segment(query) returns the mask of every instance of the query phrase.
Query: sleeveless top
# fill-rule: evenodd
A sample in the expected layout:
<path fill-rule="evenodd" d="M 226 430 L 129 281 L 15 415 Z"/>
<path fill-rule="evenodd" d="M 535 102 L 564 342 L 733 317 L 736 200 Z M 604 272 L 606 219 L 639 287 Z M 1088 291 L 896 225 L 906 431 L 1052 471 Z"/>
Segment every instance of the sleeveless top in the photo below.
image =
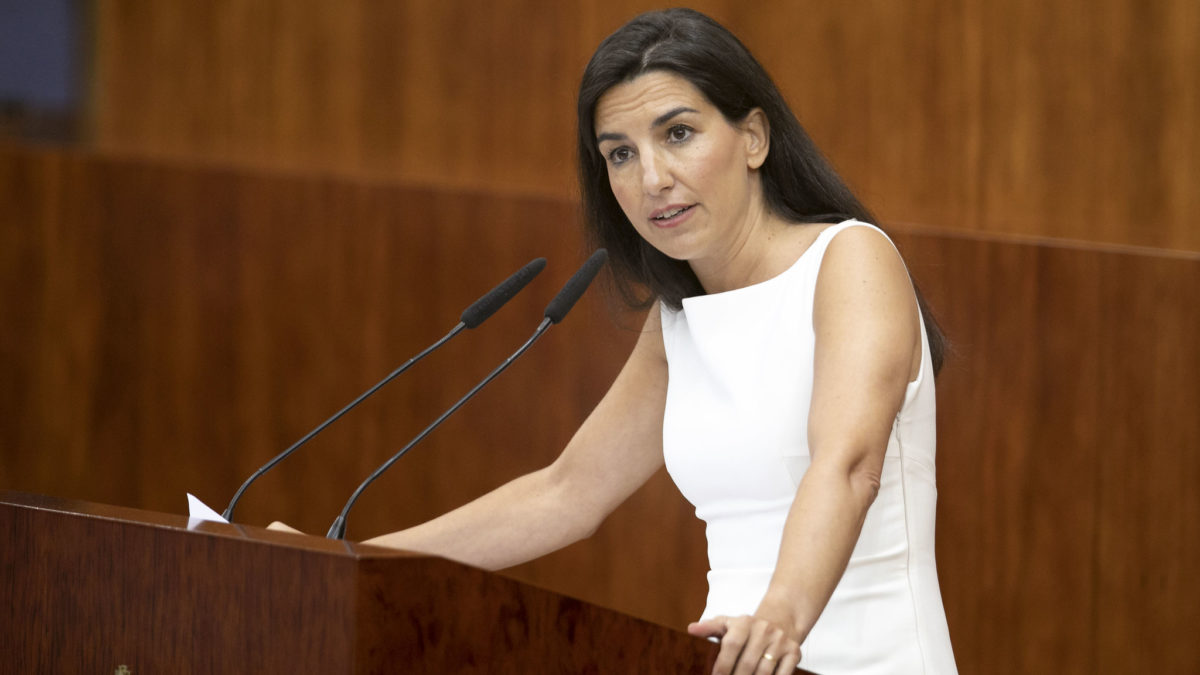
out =
<path fill-rule="evenodd" d="M 814 348 L 813 305 L 818 272 L 829 242 L 841 231 L 865 223 L 848 221 L 826 228 L 790 268 L 768 281 L 727 292 L 687 298 L 678 312 L 662 308 L 662 322 L 669 377 L 663 432 L 664 459 L 669 474 L 706 524 L 710 568 L 708 601 L 703 617 L 753 614 L 764 595 L 778 557 L 784 524 L 800 481 L 810 463 L 807 428 L 813 381 Z M 870 508 L 846 571 L 802 647 L 802 666 L 825 675 L 840 673 L 956 673 L 936 572 L 934 556 L 935 470 L 935 390 L 928 341 L 922 321 L 920 374 L 909 384 L 887 446 L 878 495 Z"/>

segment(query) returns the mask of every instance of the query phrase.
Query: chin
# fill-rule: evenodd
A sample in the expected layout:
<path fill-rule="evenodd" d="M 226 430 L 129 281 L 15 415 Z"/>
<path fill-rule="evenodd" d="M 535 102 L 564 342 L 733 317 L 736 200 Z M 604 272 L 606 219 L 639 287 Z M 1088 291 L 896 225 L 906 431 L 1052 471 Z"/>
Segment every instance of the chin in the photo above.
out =
<path fill-rule="evenodd" d="M 650 237 L 642 236 L 643 240 L 650 244 L 658 252 L 674 260 L 681 261 L 687 261 L 695 258 L 696 248 L 680 237 Z"/>
<path fill-rule="evenodd" d="M 692 256 L 686 250 L 681 247 L 675 246 L 662 246 L 653 242 L 649 242 L 653 248 L 662 254 L 674 260 L 684 262 L 690 260 Z"/>

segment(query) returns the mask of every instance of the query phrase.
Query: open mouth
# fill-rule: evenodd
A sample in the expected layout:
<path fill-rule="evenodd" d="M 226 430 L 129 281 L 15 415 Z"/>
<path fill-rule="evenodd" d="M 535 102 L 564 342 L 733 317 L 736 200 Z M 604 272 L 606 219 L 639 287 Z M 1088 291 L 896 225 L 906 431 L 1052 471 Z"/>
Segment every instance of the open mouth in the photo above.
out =
<path fill-rule="evenodd" d="M 657 215 L 652 217 L 652 220 L 661 221 L 667 221 L 691 210 L 694 205 L 686 206 L 673 208 Z"/>

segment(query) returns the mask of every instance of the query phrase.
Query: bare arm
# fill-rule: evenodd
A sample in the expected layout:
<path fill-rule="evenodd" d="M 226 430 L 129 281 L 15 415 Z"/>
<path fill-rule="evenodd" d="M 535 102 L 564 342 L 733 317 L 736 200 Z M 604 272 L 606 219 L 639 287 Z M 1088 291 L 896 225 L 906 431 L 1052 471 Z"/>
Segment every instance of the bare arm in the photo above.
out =
<path fill-rule="evenodd" d="M 599 524 L 662 465 L 662 421 L 668 377 L 657 305 L 651 309 L 642 334 L 617 379 L 553 464 L 514 480 L 468 504 L 418 526 L 371 539 L 367 543 L 435 554 L 489 569 L 505 568 L 544 555 L 592 534 Z"/>
<path fill-rule="evenodd" d="M 812 628 L 844 572 L 878 488 L 890 430 L 903 401 L 906 385 L 919 369 L 921 350 L 919 318 L 908 273 L 890 242 L 873 230 L 855 227 L 840 233 L 829 245 L 819 277 L 814 308 L 815 349 L 814 384 L 808 429 L 812 461 L 800 484 L 785 525 L 779 559 L 767 592 L 754 616 L 692 625 L 698 634 L 725 634 L 715 673 L 754 673 L 764 653 L 771 653 L 781 665 L 794 666 L 799 657 L 799 645 Z"/>

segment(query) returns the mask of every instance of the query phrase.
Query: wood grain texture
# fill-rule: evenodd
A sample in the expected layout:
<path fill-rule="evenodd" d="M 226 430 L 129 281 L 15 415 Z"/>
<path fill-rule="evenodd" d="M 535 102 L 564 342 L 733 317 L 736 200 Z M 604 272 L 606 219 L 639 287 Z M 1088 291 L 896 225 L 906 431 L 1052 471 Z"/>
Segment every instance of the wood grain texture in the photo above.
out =
<path fill-rule="evenodd" d="M 237 515 L 246 524 L 282 519 L 309 531 L 324 531 L 355 484 L 526 338 L 545 304 L 579 259 L 574 207 L 562 200 L 407 187 L 386 183 L 116 159 L 82 153 L 4 147 L 0 157 L 0 313 L 0 395 L 0 486 L 180 514 L 186 490 L 220 508 L 248 473 L 454 324 L 462 307 L 536 254 L 550 257 L 548 272 L 500 313 L 397 381 L 252 488 Z M 962 672 L 1123 672 L 1139 666 L 1166 673 L 1200 669 L 1188 630 L 1197 623 L 1200 505 L 1198 360 L 1200 256 L 1036 242 L 907 228 L 896 237 L 955 347 L 939 382 L 939 567 L 955 651 Z M 349 521 L 352 539 L 426 519 L 552 460 L 611 380 L 636 336 L 637 317 L 613 315 L 594 291 L 528 355 L 367 492 Z M 703 528 L 661 473 L 617 512 L 591 540 L 508 572 L 523 581 L 679 628 L 702 610 L 706 566 Z"/>
<path fill-rule="evenodd" d="M 318 2 L 230 2 L 178 4 L 167 10 L 142 3 L 96 2 L 95 139 L 105 149 L 276 167 L 315 168 L 370 174 L 438 185 L 472 185 L 520 191 L 562 193 L 571 188 L 574 90 L 581 68 L 569 4 L 528 1 L 494 3 L 352 2 L 329 5 Z"/>
<path fill-rule="evenodd" d="M 900 238 L 911 264 L 954 343 L 954 351 L 939 381 L 938 568 L 961 672 L 989 672 L 1006 665 L 1018 672 L 1190 672 L 1200 666 L 1186 629 L 1200 621 L 1200 608 L 1188 599 L 1200 595 L 1200 581 L 1185 571 L 1200 566 L 1200 496 L 1193 488 L 1200 475 L 1195 449 L 1200 446 L 1200 385 L 1196 381 L 1200 312 L 1191 289 L 1200 288 L 1200 256 L 1149 254 L 1143 252 L 912 233 Z"/>
<path fill-rule="evenodd" d="M 1200 6 L 1192 0 L 1064 2 L 958 0 L 773 3 L 702 0 L 693 4 L 733 29 L 768 68 L 816 140 L 885 222 L 1200 251 L 1200 68 Z M 515 0 L 487 3 L 405 1 L 168 3 L 98 0 L 95 13 L 93 141 L 104 150 L 271 167 L 317 169 L 422 183 L 563 197 L 573 195 L 573 107 L 578 78 L 595 44 L 626 20 L 657 4 L 646 1 L 555 3 Z"/>
<path fill-rule="evenodd" d="M 6 602 L 0 612 L 0 647 L 14 672 L 111 672 L 124 665 L 134 672 L 422 673 L 649 672 L 709 673 L 718 648 L 703 640 L 457 563 L 311 537 L 276 533 L 250 527 L 200 523 L 196 528 L 186 518 L 0 491 L 0 568 L 7 572 L 0 580 Z"/>
<path fill-rule="evenodd" d="M 464 308 L 530 259 L 545 255 L 552 261 L 547 271 L 486 324 L 465 333 L 376 395 L 253 486 L 237 510 L 239 522 L 263 524 L 279 518 L 309 532 L 324 532 L 358 483 L 523 342 L 541 319 L 542 309 L 583 258 L 574 208 L 567 203 L 339 181 L 109 160 L 78 154 L 8 149 L 3 155 L 1 310 L 10 320 L 0 326 L 0 396 L 8 414 L 0 418 L 0 480 L 9 488 L 179 513 L 187 490 L 221 509 L 244 477 L 456 324 Z M 360 539 L 432 517 L 522 473 L 548 465 L 610 384 L 637 335 L 638 317 L 615 317 L 595 290 L 525 356 L 364 494 L 350 520 L 349 536 Z M 511 573 L 658 622 L 681 626 L 700 612 L 704 591 L 705 552 L 701 525 L 663 475 L 616 513 L 594 539 Z M 661 513 L 671 534 L 664 537 L 641 523 L 645 512 Z"/>

